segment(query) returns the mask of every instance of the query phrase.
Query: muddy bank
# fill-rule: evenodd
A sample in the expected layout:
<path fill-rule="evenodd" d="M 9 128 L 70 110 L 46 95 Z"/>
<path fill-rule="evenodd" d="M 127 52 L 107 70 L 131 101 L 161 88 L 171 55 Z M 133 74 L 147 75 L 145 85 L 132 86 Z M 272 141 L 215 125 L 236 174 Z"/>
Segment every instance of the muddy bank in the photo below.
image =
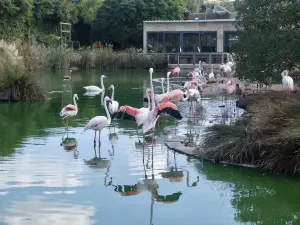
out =
<path fill-rule="evenodd" d="M 209 160 L 216 162 L 224 161 L 230 164 L 250 164 L 260 168 L 266 169 L 282 173 L 300 174 L 300 105 L 299 101 L 300 97 L 300 93 L 292 94 L 289 99 L 285 92 L 279 91 L 270 91 L 256 94 L 249 94 L 246 98 L 248 114 L 232 126 L 226 125 L 216 125 L 207 129 L 207 134 L 204 141 L 200 147 L 200 156 Z"/>

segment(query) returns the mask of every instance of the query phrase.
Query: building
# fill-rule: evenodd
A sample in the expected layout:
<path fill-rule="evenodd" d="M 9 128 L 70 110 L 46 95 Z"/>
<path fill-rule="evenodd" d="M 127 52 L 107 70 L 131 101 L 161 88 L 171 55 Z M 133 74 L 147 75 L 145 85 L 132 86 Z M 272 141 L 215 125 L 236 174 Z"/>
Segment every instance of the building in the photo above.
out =
<path fill-rule="evenodd" d="M 226 53 L 230 52 L 232 46 L 237 40 L 237 33 L 235 25 L 236 21 L 235 17 L 237 13 L 228 11 L 227 9 L 219 4 L 214 3 L 212 4 L 207 4 L 203 13 L 191 13 L 184 9 L 184 20 L 170 21 L 144 21 L 143 38 L 143 53 L 164 53 L 170 55 L 174 54 L 185 55 L 189 54 L 193 55 L 193 60 L 194 64 L 201 59 L 194 59 L 199 55 L 208 55 L 218 55 L 221 57 L 222 53 Z M 191 60 L 186 59 L 181 63 L 180 62 L 179 56 L 173 59 L 179 62 L 175 64 L 191 64 Z M 210 63 L 215 63 L 208 59 L 203 61 Z M 223 63 L 223 59 L 216 60 L 216 62 L 221 60 Z"/>

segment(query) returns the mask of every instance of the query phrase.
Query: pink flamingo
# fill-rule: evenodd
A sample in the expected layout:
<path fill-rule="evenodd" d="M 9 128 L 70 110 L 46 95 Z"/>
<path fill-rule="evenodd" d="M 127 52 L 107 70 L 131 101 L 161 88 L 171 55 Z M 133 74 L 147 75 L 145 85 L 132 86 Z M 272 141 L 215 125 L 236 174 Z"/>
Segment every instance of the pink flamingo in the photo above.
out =
<path fill-rule="evenodd" d="M 178 79 L 179 75 L 180 77 L 180 68 L 179 67 L 175 67 L 172 72 L 172 76 L 173 75 L 177 76 L 177 84 L 179 80 Z"/>
<path fill-rule="evenodd" d="M 84 132 L 87 130 L 91 129 L 95 131 L 94 142 L 95 145 L 96 143 L 96 132 L 99 131 L 99 138 L 98 140 L 100 145 L 100 133 L 102 129 L 110 125 L 111 121 L 110 113 L 108 111 L 106 102 L 109 101 L 111 104 L 112 102 L 112 101 L 107 95 L 104 99 L 104 106 L 107 117 L 103 116 L 97 116 L 93 118 L 86 124 L 84 128 Z"/>
<path fill-rule="evenodd" d="M 227 94 L 230 95 L 234 94 L 236 90 L 236 86 L 232 81 L 231 84 L 226 87 Z"/>
<path fill-rule="evenodd" d="M 155 106 L 154 94 L 151 94 L 151 101 L 152 107 L 148 112 L 127 105 L 120 107 L 119 112 L 119 114 L 123 114 L 125 119 L 128 119 L 135 120 L 138 126 L 143 124 L 143 134 L 144 134 L 153 128 L 154 130 L 156 122 L 159 117 L 160 114 L 164 112 L 169 114 L 177 119 L 182 119 L 182 117 L 177 108 L 177 106 L 170 102 L 167 102 L 163 103 L 156 107 Z M 150 76 L 150 80 L 151 92 L 154 93 L 153 83 L 152 82 L 152 78 L 153 68 L 149 69 Z"/>
<path fill-rule="evenodd" d="M 180 74 L 180 68 L 179 67 L 175 67 L 172 72 L 172 76 L 173 75 L 179 76 Z"/>
<path fill-rule="evenodd" d="M 77 115 L 78 111 L 78 109 L 77 105 L 76 100 L 80 100 L 79 99 L 77 94 L 74 94 L 73 97 L 73 101 L 74 105 L 70 104 L 69 104 L 62 109 L 59 115 L 60 115 L 60 117 L 64 120 L 66 120 L 66 124 L 64 121 L 65 128 L 68 129 L 68 119 L 76 115 Z"/>

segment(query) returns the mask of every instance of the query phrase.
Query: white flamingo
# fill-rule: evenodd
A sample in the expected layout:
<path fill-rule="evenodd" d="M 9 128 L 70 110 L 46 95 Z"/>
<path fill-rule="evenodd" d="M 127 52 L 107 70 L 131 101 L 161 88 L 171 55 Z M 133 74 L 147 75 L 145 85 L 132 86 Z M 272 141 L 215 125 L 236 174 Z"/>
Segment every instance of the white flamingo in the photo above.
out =
<path fill-rule="evenodd" d="M 88 122 L 84 128 L 84 132 L 85 131 L 90 129 L 95 131 L 94 142 L 95 145 L 96 143 L 96 132 L 99 131 L 99 138 L 98 140 L 100 145 L 100 133 L 102 129 L 110 125 L 111 121 L 111 119 L 110 115 L 108 111 L 106 102 L 108 101 L 110 102 L 112 101 L 107 95 L 104 99 L 104 106 L 107 117 L 103 116 L 97 116 L 93 118 Z"/>
<path fill-rule="evenodd" d="M 103 78 L 107 78 L 106 77 L 105 75 L 101 75 L 101 88 L 100 88 L 97 86 L 92 85 L 90 86 L 84 86 L 83 88 L 87 90 L 85 91 L 92 92 L 96 92 L 100 93 L 104 91 L 105 89 L 103 82 Z"/>
<path fill-rule="evenodd" d="M 108 108 L 110 113 L 112 114 L 116 112 L 117 112 L 118 108 L 119 108 L 119 104 L 117 100 L 116 102 L 114 99 L 114 89 L 115 91 L 114 85 L 110 85 L 108 89 L 108 90 L 112 89 L 111 103 L 110 101 L 109 104 Z"/>
<path fill-rule="evenodd" d="M 79 99 L 77 94 L 74 94 L 73 97 L 73 101 L 74 105 L 70 104 L 69 104 L 62 109 L 59 115 L 60 115 L 60 117 L 64 120 L 66 120 L 66 123 L 64 122 L 65 127 L 67 130 L 68 126 L 68 119 L 76 115 L 77 115 L 78 111 L 77 103 L 76 100 L 80 100 Z"/>
<path fill-rule="evenodd" d="M 294 88 L 294 82 L 292 78 L 292 76 L 291 78 L 288 74 L 288 72 L 289 71 L 285 70 L 281 73 L 282 78 L 282 82 L 283 86 L 287 88 L 288 94 L 290 97 L 290 92 L 296 93 L 296 90 Z"/>
<path fill-rule="evenodd" d="M 215 76 L 213 72 L 213 67 L 211 64 L 211 71 L 208 76 L 209 81 L 213 81 L 215 78 Z"/>
<path fill-rule="evenodd" d="M 164 80 L 165 80 L 162 76 L 161 81 L 161 83 L 162 93 L 165 94 L 164 85 Z"/>

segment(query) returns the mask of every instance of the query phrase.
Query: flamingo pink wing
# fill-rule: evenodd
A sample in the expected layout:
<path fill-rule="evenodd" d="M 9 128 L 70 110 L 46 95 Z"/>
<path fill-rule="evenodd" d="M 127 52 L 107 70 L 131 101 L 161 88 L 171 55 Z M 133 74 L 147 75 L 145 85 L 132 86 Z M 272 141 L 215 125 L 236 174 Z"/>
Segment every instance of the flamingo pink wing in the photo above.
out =
<path fill-rule="evenodd" d="M 64 108 L 68 111 L 72 111 L 76 110 L 76 106 L 72 105 L 68 105 Z"/>

